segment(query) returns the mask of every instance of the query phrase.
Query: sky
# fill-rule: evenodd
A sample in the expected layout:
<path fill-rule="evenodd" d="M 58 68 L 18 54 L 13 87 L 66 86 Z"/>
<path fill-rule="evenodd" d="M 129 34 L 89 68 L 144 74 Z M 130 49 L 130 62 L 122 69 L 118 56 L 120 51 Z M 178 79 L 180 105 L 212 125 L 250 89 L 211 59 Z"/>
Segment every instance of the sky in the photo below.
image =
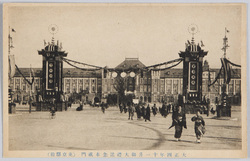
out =
<path fill-rule="evenodd" d="M 77 4 L 71 5 L 36 5 L 28 6 L 24 4 L 21 6 L 10 6 L 8 12 L 8 22 L 3 25 L 8 25 L 17 32 L 11 32 L 14 47 L 10 53 L 15 55 L 15 62 L 20 67 L 31 67 L 42 68 L 42 56 L 38 54 L 38 50 L 44 49 L 44 41 L 51 41 L 52 35 L 49 31 L 49 26 L 55 23 L 58 27 L 58 31 L 54 36 L 55 40 L 62 42 L 63 50 L 68 53 L 67 58 L 92 65 L 114 67 L 118 65 L 126 58 L 137 58 L 147 66 L 164 62 L 179 58 L 179 52 L 185 50 L 185 44 L 187 40 L 191 40 L 192 36 L 188 31 L 188 27 L 192 24 L 198 25 L 198 31 L 194 36 L 195 42 L 199 44 L 201 39 L 206 47 L 202 48 L 209 53 L 204 59 L 208 61 L 211 68 L 220 68 L 220 59 L 223 55 L 222 47 L 225 34 L 225 27 L 230 31 L 227 34 L 229 47 L 227 53 L 227 57 L 233 62 L 237 64 L 241 64 L 241 58 L 240 54 L 245 51 L 241 48 L 242 6 L 238 5 L 197 5 L 165 5 L 161 4 L 153 5 L 106 4 L 84 5 Z M 70 67 L 65 63 L 65 67 Z"/>

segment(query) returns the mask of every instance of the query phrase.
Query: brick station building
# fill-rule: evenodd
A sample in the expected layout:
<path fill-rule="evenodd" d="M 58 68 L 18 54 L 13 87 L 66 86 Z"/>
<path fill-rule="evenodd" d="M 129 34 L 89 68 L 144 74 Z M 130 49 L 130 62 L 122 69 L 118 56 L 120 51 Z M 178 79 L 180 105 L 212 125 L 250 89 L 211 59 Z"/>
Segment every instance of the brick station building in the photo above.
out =
<path fill-rule="evenodd" d="M 120 74 L 124 71 L 125 89 L 125 93 L 126 95 L 130 94 L 141 101 L 144 102 L 156 103 L 164 101 L 171 102 L 177 99 L 178 94 L 182 94 L 182 68 L 174 68 L 161 71 L 156 69 L 152 70 L 148 72 L 139 70 L 146 66 L 137 58 L 126 58 L 125 60 L 112 70 L 107 70 L 103 69 L 95 71 L 85 71 L 74 68 L 63 68 L 63 90 L 66 95 L 77 93 L 77 94 L 82 93 L 84 101 L 99 101 L 103 98 L 107 98 L 108 96 L 117 94 L 115 87 L 115 79 L 114 72 Z M 202 88 L 203 96 L 209 97 L 211 102 L 214 102 L 216 97 L 220 98 L 221 90 L 220 85 L 223 85 L 223 76 L 221 76 L 216 83 L 209 88 L 208 87 L 209 79 L 208 81 L 209 70 L 212 83 L 220 69 L 213 68 L 209 68 L 208 62 L 204 60 L 203 71 L 203 75 Z M 30 87 L 24 80 L 20 74 L 17 71 L 10 83 L 10 87 L 14 92 L 13 98 L 15 102 L 24 102 L 28 100 Z M 232 69 L 232 77 L 227 89 L 228 94 L 236 104 L 240 104 L 241 86 L 241 69 Z M 35 96 L 41 89 L 42 68 L 33 68 L 35 77 L 32 89 L 32 92 Z M 25 77 L 29 79 L 30 73 L 30 68 L 19 68 Z"/>

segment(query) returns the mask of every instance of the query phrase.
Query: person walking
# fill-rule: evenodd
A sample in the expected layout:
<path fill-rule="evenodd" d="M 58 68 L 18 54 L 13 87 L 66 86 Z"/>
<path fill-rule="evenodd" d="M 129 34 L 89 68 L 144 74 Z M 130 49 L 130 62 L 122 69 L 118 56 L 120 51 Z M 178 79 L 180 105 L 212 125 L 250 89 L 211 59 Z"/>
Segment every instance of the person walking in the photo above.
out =
<path fill-rule="evenodd" d="M 134 107 L 129 101 L 128 103 L 128 111 L 129 115 L 128 120 L 131 120 L 129 119 L 133 120 L 134 111 Z"/>
<path fill-rule="evenodd" d="M 144 105 L 142 105 L 141 111 L 141 115 L 143 118 L 144 120 L 145 118 L 146 113 L 145 115 L 146 111 L 146 110 Z"/>
<path fill-rule="evenodd" d="M 145 122 L 148 120 L 148 121 L 152 121 L 150 119 L 150 113 L 151 113 L 149 105 L 149 103 L 146 109 Z"/>
<path fill-rule="evenodd" d="M 123 108 L 121 102 L 119 105 L 120 113 L 124 112 L 123 111 Z"/>
<path fill-rule="evenodd" d="M 56 109 L 55 98 L 52 98 L 50 104 L 51 106 L 50 111 L 51 115 L 51 119 L 54 119 L 56 115 Z"/>
<path fill-rule="evenodd" d="M 205 134 L 205 122 L 203 118 L 200 114 L 200 110 L 199 108 L 196 112 L 196 116 L 192 117 L 191 120 L 191 121 L 195 122 L 194 127 L 195 132 L 197 140 L 196 141 L 197 143 L 201 143 L 201 139 L 200 141 L 201 137 Z"/>
<path fill-rule="evenodd" d="M 172 116 L 172 120 L 173 120 L 172 124 L 169 128 L 169 129 L 173 127 L 174 125 L 175 129 L 175 133 L 174 138 L 175 136 L 176 141 L 180 141 L 181 139 L 180 140 L 182 133 L 183 127 L 187 129 L 186 122 L 186 118 L 184 110 L 183 111 L 182 106 L 178 106 L 173 112 Z"/>
<path fill-rule="evenodd" d="M 141 108 L 139 104 L 137 104 L 135 108 L 135 111 L 137 115 L 137 119 L 138 121 L 141 117 Z"/>
<path fill-rule="evenodd" d="M 152 106 L 152 110 L 154 117 L 157 113 L 157 108 L 155 103 L 153 107 Z"/>
<path fill-rule="evenodd" d="M 167 115 L 170 113 L 172 106 L 171 102 L 167 107 Z"/>
<path fill-rule="evenodd" d="M 105 106 L 103 101 L 101 104 L 101 109 L 104 114 L 105 112 Z"/>
<path fill-rule="evenodd" d="M 167 114 L 167 110 L 166 112 L 167 108 L 165 103 L 163 103 L 161 111 L 162 111 L 162 116 L 166 118 Z"/>
<path fill-rule="evenodd" d="M 123 103 L 123 110 L 125 114 L 127 111 L 126 105 L 127 104 Z"/>

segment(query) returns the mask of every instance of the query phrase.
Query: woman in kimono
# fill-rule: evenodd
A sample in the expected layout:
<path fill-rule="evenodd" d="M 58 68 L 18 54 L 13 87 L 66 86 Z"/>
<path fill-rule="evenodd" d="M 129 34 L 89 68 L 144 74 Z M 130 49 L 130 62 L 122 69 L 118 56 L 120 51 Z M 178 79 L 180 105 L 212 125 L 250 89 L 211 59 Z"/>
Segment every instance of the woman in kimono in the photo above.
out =
<path fill-rule="evenodd" d="M 180 140 L 182 133 L 183 127 L 186 128 L 187 128 L 186 123 L 186 119 L 185 112 L 186 111 L 182 110 L 182 106 L 178 106 L 173 112 L 172 118 L 173 122 L 171 127 L 170 128 L 174 126 L 175 126 L 175 133 L 174 137 L 176 138 L 176 141 L 180 141 Z"/>
<path fill-rule="evenodd" d="M 201 137 L 205 132 L 205 123 L 203 118 L 200 114 L 200 110 L 198 109 L 196 112 L 196 116 L 192 117 L 191 119 L 194 123 L 195 121 L 194 128 L 197 140 L 197 144 L 198 143 L 202 142 L 200 141 Z"/>

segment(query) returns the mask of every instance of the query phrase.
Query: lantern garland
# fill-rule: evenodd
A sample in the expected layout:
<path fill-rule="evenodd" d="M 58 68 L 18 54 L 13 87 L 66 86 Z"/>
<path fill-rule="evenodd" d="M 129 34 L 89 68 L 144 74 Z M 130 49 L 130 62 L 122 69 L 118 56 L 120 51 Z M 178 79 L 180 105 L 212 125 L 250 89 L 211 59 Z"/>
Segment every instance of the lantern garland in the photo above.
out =
<path fill-rule="evenodd" d="M 63 58 L 63 61 L 70 65 L 71 66 L 78 69 L 86 71 L 94 71 L 102 69 L 104 69 L 104 74 L 106 74 L 108 72 L 112 72 L 111 76 L 114 78 L 116 78 L 118 75 L 122 77 L 123 78 L 127 76 L 127 73 L 129 73 L 128 75 L 131 77 L 135 77 L 136 75 L 136 73 L 150 72 L 152 70 L 156 70 L 160 71 L 170 69 L 180 64 L 183 60 L 183 58 L 176 59 L 166 62 L 149 66 L 143 67 L 145 68 L 131 67 L 127 69 L 119 69 L 103 67 L 92 65 L 85 63 L 80 62 L 69 59 Z M 91 68 L 85 68 L 79 67 L 76 65 L 73 64 L 78 64 L 90 67 L 93 67 Z M 159 68 L 164 65 L 166 65 L 165 66 L 169 64 L 173 64 L 171 66 L 164 68 Z M 176 63 L 174 64 L 172 63 Z"/>

